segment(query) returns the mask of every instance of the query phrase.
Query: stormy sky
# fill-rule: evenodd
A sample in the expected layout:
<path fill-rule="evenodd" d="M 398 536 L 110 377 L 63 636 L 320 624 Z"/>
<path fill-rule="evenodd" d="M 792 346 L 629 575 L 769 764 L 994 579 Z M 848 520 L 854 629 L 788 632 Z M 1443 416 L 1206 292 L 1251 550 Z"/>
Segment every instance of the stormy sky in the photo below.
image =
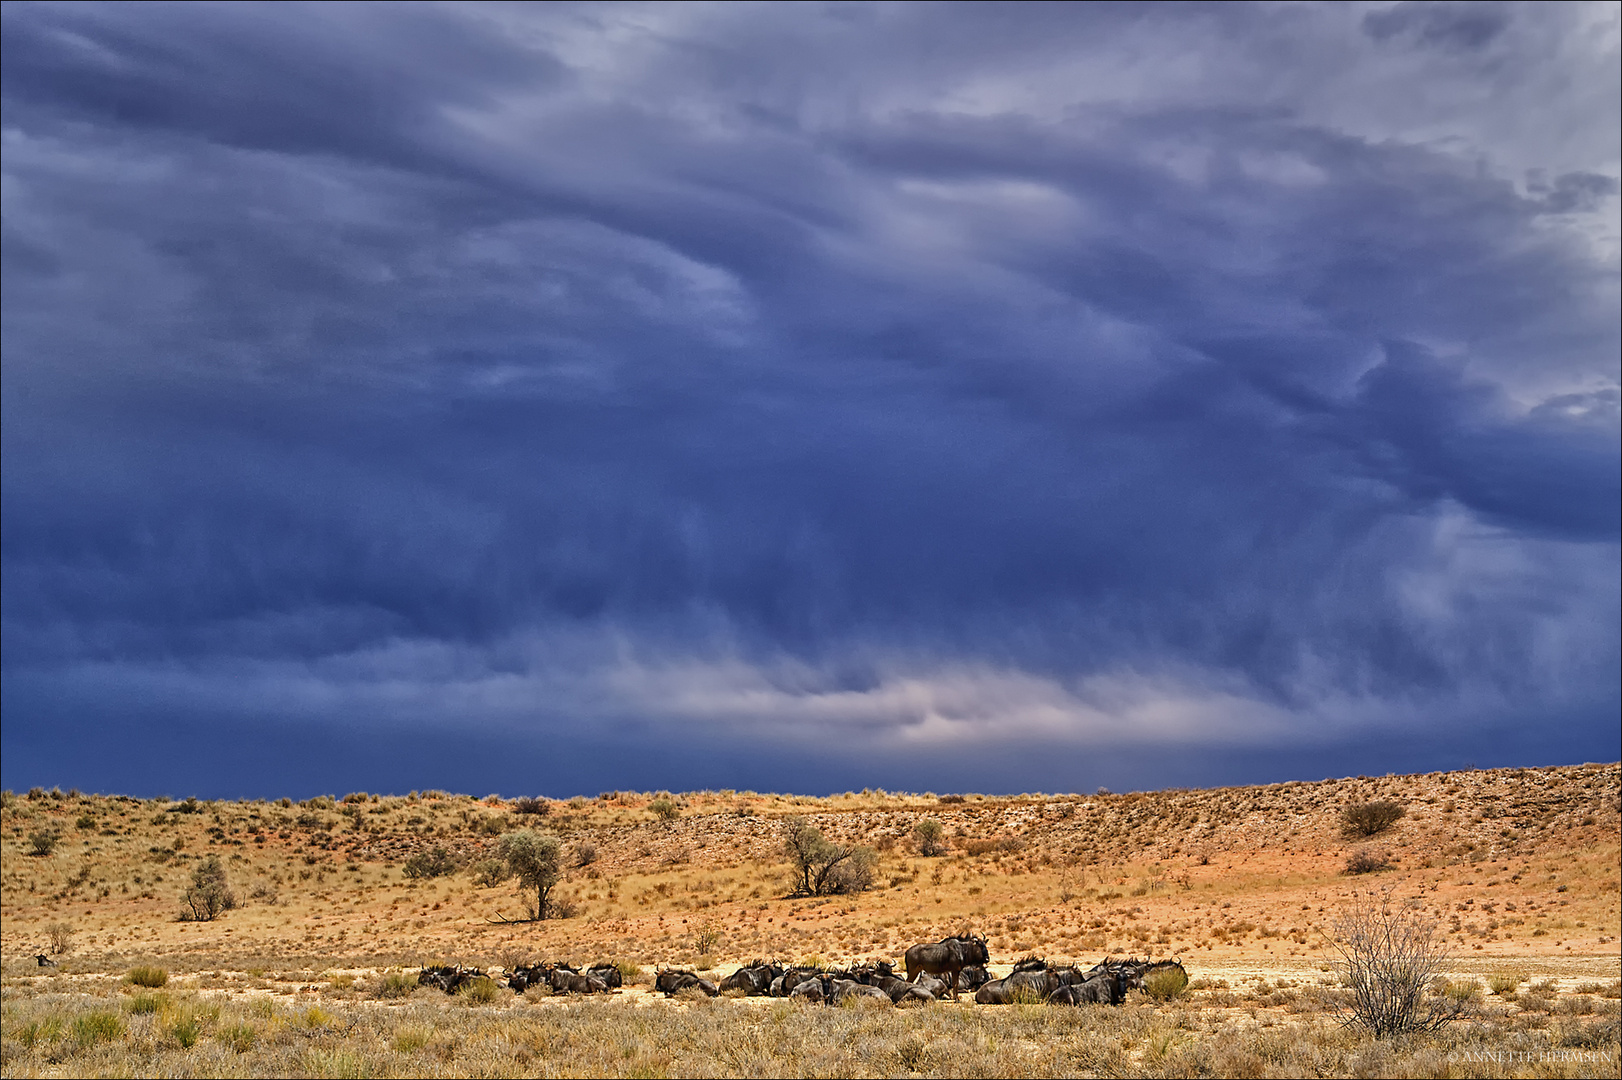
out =
<path fill-rule="evenodd" d="M 0 44 L 3 97 L 3 780 L 6 785 L 233 797 L 428 788 L 557 796 L 610 789 L 1085 791 L 1611 759 L 1619 753 L 1619 23 L 1615 4 L 673 5 L 5 4 Z"/>

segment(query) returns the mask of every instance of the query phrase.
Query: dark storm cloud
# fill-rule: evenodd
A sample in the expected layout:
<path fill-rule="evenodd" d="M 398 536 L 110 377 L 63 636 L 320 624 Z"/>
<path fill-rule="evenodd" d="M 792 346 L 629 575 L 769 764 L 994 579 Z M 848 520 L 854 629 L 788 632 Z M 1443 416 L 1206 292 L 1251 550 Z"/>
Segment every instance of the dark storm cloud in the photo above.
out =
<path fill-rule="evenodd" d="M 1616 70 L 1615 48 L 1583 51 L 1585 9 L 1376 10 L 1108 7 L 570 8 L 8 5 L 5 9 L 4 631 L 7 782 L 62 769 L 50 731 L 110 749 L 79 786 L 136 787 L 127 750 L 171 722 L 229 746 L 232 731 L 294 742 L 324 730 L 347 761 L 381 731 L 424 748 L 462 737 L 604 787 L 636 782 L 668 759 L 694 784 L 1087 787 L 1123 773 L 1149 782 L 1221 781 L 1263 747 L 1310 773 L 1371 738 L 1410 747 L 1392 768 L 1485 759 L 1528 716 L 1561 715 L 1560 756 L 1616 756 L 1618 467 L 1615 138 L 1599 119 L 1530 128 L 1456 104 L 1487 87 L 1517 108 L 1562 118 Z M 220 782 L 235 790 L 338 783 L 284 761 L 268 781 L 245 769 Z M 1557 94 L 1542 73 L 1558 61 L 1573 73 Z"/>

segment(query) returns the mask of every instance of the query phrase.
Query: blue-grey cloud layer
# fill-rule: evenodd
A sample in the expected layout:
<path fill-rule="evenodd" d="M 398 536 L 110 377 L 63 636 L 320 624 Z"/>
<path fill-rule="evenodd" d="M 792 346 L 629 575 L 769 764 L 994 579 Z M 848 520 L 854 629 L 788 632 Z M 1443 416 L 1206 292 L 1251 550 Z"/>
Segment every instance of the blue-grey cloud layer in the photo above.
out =
<path fill-rule="evenodd" d="M 560 791 L 624 785 L 1088 787 L 1100 783 L 1215 782 L 1260 769 L 1331 773 L 1356 746 L 1388 746 L 1391 769 L 1518 756 L 1618 756 L 1618 397 L 1616 17 L 1606 6 L 1148 7 L 387 7 L 7 5 L 4 10 L 4 779 L 133 789 L 213 783 L 224 792 L 339 785 L 346 766 L 379 787 L 432 784 Z M 487 748 L 453 769 L 448 745 Z M 291 748 L 330 741 L 318 765 Z"/>

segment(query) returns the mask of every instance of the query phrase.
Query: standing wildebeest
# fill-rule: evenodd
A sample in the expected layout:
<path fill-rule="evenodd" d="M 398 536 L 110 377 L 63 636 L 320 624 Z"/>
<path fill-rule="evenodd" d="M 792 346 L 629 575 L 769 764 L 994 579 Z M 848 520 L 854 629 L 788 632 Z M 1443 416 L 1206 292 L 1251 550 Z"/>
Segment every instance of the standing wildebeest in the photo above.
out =
<path fill-rule="evenodd" d="M 969 934 L 959 934 L 935 944 L 914 945 L 905 952 L 905 962 L 908 982 L 912 981 L 921 973 L 948 975 L 948 992 L 955 998 L 957 994 L 959 976 L 963 969 L 971 965 L 984 965 L 990 961 L 986 937 Z"/>

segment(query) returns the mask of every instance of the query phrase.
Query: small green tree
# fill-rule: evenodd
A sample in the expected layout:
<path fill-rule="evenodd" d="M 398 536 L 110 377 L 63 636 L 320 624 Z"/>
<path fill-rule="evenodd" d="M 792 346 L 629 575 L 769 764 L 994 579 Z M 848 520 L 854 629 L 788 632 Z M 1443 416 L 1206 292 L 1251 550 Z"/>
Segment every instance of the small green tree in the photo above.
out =
<path fill-rule="evenodd" d="M 191 883 L 183 896 L 187 906 L 181 917 L 193 921 L 211 921 L 223 912 L 235 907 L 235 898 L 228 885 L 226 870 L 217 856 L 210 856 L 193 870 Z"/>
<path fill-rule="evenodd" d="M 497 853 L 518 880 L 521 888 L 535 891 L 534 905 L 526 903 L 531 921 L 545 920 L 549 915 L 551 906 L 550 893 L 561 878 L 562 856 L 562 843 L 557 837 L 527 829 L 503 835 L 498 842 Z"/>
<path fill-rule="evenodd" d="M 876 853 L 870 848 L 835 844 L 826 840 L 818 829 L 803 821 L 795 821 L 790 826 L 789 834 L 785 841 L 785 851 L 794 867 L 794 896 L 827 895 L 864 891 L 872 886 L 877 859 Z"/>
<path fill-rule="evenodd" d="M 919 854 L 927 857 L 938 856 L 944 849 L 944 841 L 945 831 L 941 823 L 933 819 L 924 819 L 913 828 L 913 838 Z"/>

